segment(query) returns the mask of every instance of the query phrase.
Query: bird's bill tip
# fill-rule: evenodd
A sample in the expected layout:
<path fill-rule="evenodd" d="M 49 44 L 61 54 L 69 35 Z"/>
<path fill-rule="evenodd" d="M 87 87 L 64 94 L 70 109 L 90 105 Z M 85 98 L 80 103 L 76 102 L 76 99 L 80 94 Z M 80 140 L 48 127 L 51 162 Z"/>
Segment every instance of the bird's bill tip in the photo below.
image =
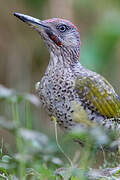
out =
<path fill-rule="evenodd" d="M 33 28 L 34 26 L 36 30 L 37 29 L 39 28 L 41 30 L 45 28 L 48 28 L 48 26 L 46 26 L 44 22 L 36 18 L 26 15 L 19 13 L 15 12 L 12 14 L 24 22 L 32 26 Z"/>
<path fill-rule="evenodd" d="M 27 22 L 25 23 L 29 24 L 36 26 L 34 25 L 40 25 L 41 20 L 40 22 L 40 20 L 30 16 L 23 14 L 15 12 L 12 14 L 24 22 Z"/>
<path fill-rule="evenodd" d="M 15 12 L 14 11 L 13 15 L 20 19 L 25 21 L 26 19 L 27 21 L 27 16 L 23 14 Z"/>
<path fill-rule="evenodd" d="M 20 16 L 20 13 L 14 12 L 13 11 L 13 15 L 17 17 Z"/>

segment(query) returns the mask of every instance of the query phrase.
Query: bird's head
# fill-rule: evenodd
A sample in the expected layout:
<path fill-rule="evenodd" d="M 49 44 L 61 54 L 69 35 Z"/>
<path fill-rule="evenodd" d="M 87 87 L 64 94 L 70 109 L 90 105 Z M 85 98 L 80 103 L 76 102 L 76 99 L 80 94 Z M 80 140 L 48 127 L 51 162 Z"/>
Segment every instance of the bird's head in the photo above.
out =
<path fill-rule="evenodd" d="M 70 21 L 62 19 L 56 18 L 46 20 L 42 21 L 33 17 L 18 13 L 14 13 L 14 15 L 24 22 L 32 27 L 38 32 L 45 42 L 49 51 L 49 52 L 53 52 L 54 54 L 58 56 L 61 54 L 64 56 L 66 56 L 68 59 L 69 55 L 73 60 L 78 60 L 80 51 L 80 36 L 78 31 L 75 25 L 73 25 Z"/>

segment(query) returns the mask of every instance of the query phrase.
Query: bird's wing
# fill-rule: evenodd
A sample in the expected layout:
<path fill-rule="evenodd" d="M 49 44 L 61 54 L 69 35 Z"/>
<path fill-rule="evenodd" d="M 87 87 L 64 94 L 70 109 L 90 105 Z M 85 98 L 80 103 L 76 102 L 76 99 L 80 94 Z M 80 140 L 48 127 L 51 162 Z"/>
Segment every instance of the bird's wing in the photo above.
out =
<path fill-rule="evenodd" d="M 84 76 L 77 78 L 75 86 L 75 88 L 80 98 L 84 105 L 85 105 L 91 110 L 99 113 L 107 118 L 120 117 L 120 99 L 116 93 L 115 92 L 112 86 L 101 76 L 95 73 L 96 74 L 90 75 L 87 77 Z"/>

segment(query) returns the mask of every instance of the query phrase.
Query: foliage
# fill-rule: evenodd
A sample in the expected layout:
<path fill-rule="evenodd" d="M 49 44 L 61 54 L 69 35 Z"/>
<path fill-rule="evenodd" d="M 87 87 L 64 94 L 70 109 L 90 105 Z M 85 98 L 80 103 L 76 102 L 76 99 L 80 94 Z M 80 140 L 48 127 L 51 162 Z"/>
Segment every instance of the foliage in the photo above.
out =
<path fill-rule="evenodd" d="M 57 146 L 55 141 L 54 141 L 46 135 L 40 132 L 38 132 L 32 129 L 31 119 L 30 112 L 30 103 L 37 106 L 39 105 L 39 100 L 34 95 L 17 93 L 15 90 L 8 89 L 1 85 L 0 88 L 0 99 L 1 103 L 4 101 L 12 107 L 12 114 L 13 120 L 11 121 L 4 118 L 0 116 L 0 127 L 8 131 L 14 135 L 16 143 L 15 151 L 14 152 L 9 148 L 8 150 L 6 146 L 7 152 L 6 154 L 4 151 L 4 146 L 5 146 L 3 138 L 1 142 L 0 157 L 0 178 L 5 179 L 14 180 L 12 179 L 19 180 L 35 180 L 55 180 L 61 180 L 59 179 L 68 180 L 68 179 L 75 180 L 79 179 L 84 180 L 91 179 L 91 175 L 93 179 L 95 177 L 92 175 L 93 171 L 89 168 L 92 167 L 94 163 L 96 154 L 100 146 L 110 145 L 112 136 L 105 132 L 106 131 L 97 126 L 83 127 L 78 127 L 77 129 L 73 129 L 65 138 L 67 142 L 70 138 L 78 140 L 76 141 L 84 142 L 84 146 L 81 151 L 80 160 L 77 157 L 77 162 L 73 162 L 69 164 L 69 159 L 65 153 L 61 148 L 57 140 Z M 26 105 L 27 109 L 26 110 L 26 125 L 24 126 L 21 122 L 19 114 L 19 106 L 23 101 Z M 117 177 L 119 173 L 119 168 L 114 172 L 113 180 Z M 99 168 L 100 173 L 97 171 L 97 174 L 100 174 L 101 170 Z M 57 138 L 57 130 L 55 130 L 56 136 Z M 106 162 L 106 168 L 107 166 L 106 160 L 104 162 L 104 166 Z M 94 174 L 96 174 L 96 171 L 94 169 Z M 99 175 L 100 179 L 103 175 Z M 112 162 L 113 167 L 115 162 Z M 100 167 L 104 170 L 105 167 Z M 64 161 L 66 160 L 68 159 L 68 162 Z M 107 178 L 107 176 L 104 177 Z"/>

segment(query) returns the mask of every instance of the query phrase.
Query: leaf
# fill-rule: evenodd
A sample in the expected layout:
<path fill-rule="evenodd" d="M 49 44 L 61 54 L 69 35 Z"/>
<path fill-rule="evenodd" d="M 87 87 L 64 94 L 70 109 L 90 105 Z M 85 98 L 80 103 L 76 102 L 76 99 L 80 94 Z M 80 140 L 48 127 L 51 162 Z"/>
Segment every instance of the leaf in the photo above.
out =
<path fill-rule="evenodd" d="M 5 154 L 2 158 L 2 162 L 7 163 L 12 159 L 10 156 L 6 155 Z"/>
<path fill-rule="evenodd" d="M 57 151 L 56 145 L 52 143 L 46 135 L 42 133 L 32 130 L 30 130 L 21 128 L 18 130 L 18 134 L 21 138 L 22 136 L 22 138 L 27 146 L 29 153 L 32 152 L 30 153 L 35 153 L 40 152 L 44 154 L 52 153 Z M 27 140 L 30 143 L 26 143 Z"/>
<path fill-rule="evenodd" d="M 75 178 L 78 178 L 79 178 L 79 179 L 83 177 L 83 174 L 85 178 L 85 171 L 79 168 L 71 167 L 69 168 L 60 168 L 55 171 L 55 175 L 60 175 L 63 179 L 64 180 L 69 180 L 67 179 L 75 177 L 74 179 L 76 180 Z"/>
<path fill-rule="evenodd" d="M 0 117 L 0 127 L 10 131 L 13 131 L 17 129 L 17 124 L 16 126 L 15 122 L 6 120 L 4 117 Z"/>
<path fill-rule="evenodd" d="M 40 105 L 40 101 L 38 97 L 32 94 L 26 94 L 22 96 L 24 97 L 23 98 L 28 101 L 32 104 L 36 106 L 39 106 Z"/>
<path fill-rule="evenodd" d="M 12 96 L 13 96 L 14 92 L 14 90 L 10 89 L 7 88 L 2 85 L 0 85 L 0 98 L 8 98 Z"/>

